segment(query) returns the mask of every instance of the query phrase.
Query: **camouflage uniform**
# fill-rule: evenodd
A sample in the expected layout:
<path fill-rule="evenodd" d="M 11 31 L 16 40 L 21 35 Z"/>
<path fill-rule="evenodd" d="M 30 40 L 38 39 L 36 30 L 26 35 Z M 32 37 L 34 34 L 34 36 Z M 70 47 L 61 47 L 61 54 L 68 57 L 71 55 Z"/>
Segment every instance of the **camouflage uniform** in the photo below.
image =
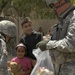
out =
<path fill-rule="evenodd" d="M 60 32 L 60 37 L 59 35 L 60 39 L 62 35 L 63 37 L 62 39 L 58 40 L 50 40 L 47 44 L 47 49 L 51 50 L 50 51 L 50 55 L 51 55 L 55 70 L 55 75 L 75 75 L 75 10 L 74 10 L 72 11 L 71 12 L 71 13 L 67 15 L 67 16 L 64 20 L 63 26 L 64 24 L 64 27 L 67 23 L 68 25 L 68 29 L 66 34 L 64 37 L 63 34 L 64 36 L 64 28 L 63 31 Z M 67 22 L 68 20 L 68 23 Z"/>
<path fill-rule="evenodd" d="M 7 65 L 6 67 L 7 63 L 7 57 L 5 53 L 6 51 L 6 44 L 1 34 L 0 37 L 0 75 L 8 74 L 7 73 Z"/>
<path fill-rule="evenodd" d="M 7 56 L 6 52 L 7 54 L 6 45 L 6 40 L 4 36 L 8 35 L 8 36 L 12 37 L 15 36 L 16 32 L 16 27 L 14 23 L 10 21 L 6 20 L 2 20 L 4 21 L 0 21 L 0 75 L 8 75 L 7 66 Z M 3 34 L 3 35 L 2 36 L 2 34 Z"/>
<path fill-rule="evenodd" d="M 39 43 L 36 45 L 42 49 L 40 50 L 44 50 L 49 49 L 50 51 L 50 53 L 54 67 L 54 69 L 55 75 L 75 75 L 75 9 L 74 11 L 75 7 L 73 6 L 69 7 L 69 9 L 65 12 L 68 14 L 64 16 L 66 16 L 62 21 L 60 20 L 58 25 L 57 23 L 58 29 L 57 27 L 57 32 L 52 34 L 53 36 L 52 35 L 52 40 L 39 42 Z"/>

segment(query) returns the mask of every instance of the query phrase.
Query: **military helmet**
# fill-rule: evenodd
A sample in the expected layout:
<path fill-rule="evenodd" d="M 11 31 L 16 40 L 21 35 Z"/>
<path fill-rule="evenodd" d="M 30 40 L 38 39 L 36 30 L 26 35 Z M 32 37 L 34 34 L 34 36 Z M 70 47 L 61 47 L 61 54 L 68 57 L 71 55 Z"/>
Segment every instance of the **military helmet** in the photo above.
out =
<path fill-rule="evenodd" d="M 73 7 L 70 1 L 71 0 L 46 0 L 46 3 L 48 7 L 49 5 L 52 9 L 54 13 L 55 11 L 55 14 L 59 17 L 63 16 L 65 14 Z"/>
<path fill-rule="evenodd" d="M 9 35 L 7 36 L 14 37 L 16 34 L 16 25 L 12 22 L 7 20 L 4 20 L 0 21 L 0 32 L 4 34 L 5 35 Z"/>

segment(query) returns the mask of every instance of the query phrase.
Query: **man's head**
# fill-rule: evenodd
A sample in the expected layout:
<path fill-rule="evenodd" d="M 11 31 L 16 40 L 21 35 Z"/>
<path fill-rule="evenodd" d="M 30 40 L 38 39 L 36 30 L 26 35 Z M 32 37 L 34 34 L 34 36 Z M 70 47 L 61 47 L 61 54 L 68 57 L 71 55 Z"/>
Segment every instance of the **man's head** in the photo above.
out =
<path fill-rule="evenodd" d="M 32 28 L 32 22 L 30 18 L 28 17 L 26 17 L 21 24 L 23 31 L 25 34 L 30 35 L 31 34 L 33 29 Z"/>
<path fill-rule="evenodd" d="M 47 5 L 51 7 L 53 12 L 59 17 L 61 17 L 66 14 L 68 10 L 72 7 L 72 3 L 71 5 L 70 0 L 46 0 Z"/>
<path fill-rule="evenodd" d="M 9 38 L 14 37 L 16 34 L 16 25 L 12 22 L 7 20 L 4 20 L 0 21 L 0 32 L 5 38 L 6 42 L 8 42 Z"/>

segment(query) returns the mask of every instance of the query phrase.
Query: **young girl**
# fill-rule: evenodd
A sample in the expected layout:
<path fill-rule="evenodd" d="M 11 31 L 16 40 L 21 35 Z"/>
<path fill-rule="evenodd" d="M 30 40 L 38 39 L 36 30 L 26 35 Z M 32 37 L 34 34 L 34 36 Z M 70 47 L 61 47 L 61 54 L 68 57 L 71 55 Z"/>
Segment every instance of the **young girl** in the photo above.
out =
<path fill-rule="evenodd" d="M 21 65 L 23 72 L 19 73 L 18 71 L 19 75 L 30 75 L 32 69 L 32 65 L 30 59 L 26 57 L 25 56 L 25 55 L 27 51 L 26 47 L 24 47 L 26 46 L 21 43 L 17 45 L 16 48 L 16 53 L 17 57 L 16 57 L 11 60 L 12 62 L 16 62 L 16 63 Z"/>

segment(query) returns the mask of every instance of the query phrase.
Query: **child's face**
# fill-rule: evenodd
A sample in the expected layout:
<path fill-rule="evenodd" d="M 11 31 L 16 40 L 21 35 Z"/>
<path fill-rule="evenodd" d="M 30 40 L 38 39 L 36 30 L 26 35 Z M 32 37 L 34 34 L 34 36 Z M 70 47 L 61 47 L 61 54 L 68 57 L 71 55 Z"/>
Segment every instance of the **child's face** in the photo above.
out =
<path fill-rule="evenodd" d="M 27 23 L 25 24 L 24 24 L 22 28 L 25 34 L 30 35 L 32 32 L 32 23 Z"/>
<path fill-rule="evenodd" d="M 23 58 L 25 54 L 26 54 L 25 49 L 24 47 L 18 47 L 16 51 L 17 57 L 19 58 Z"/>

